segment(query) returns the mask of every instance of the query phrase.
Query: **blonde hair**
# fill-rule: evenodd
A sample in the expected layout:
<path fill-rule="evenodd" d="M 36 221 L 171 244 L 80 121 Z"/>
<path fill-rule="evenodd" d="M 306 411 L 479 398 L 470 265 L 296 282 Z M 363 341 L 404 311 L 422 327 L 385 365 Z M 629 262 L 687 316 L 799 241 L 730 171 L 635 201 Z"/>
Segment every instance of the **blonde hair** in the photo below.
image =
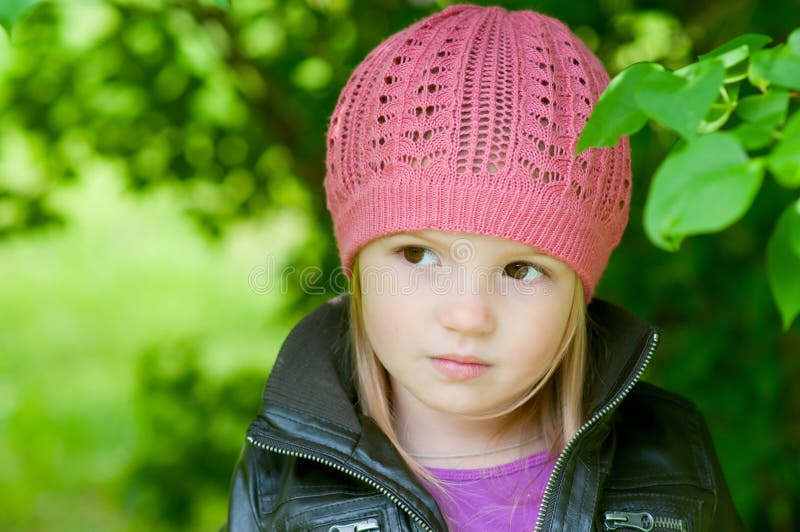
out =
<path fill-rule="evenodd" d="M 513 413 L 509 418 L 509 423 L 521 421 L 530 423 L 531 427 L 538 427 L 552 456 L 557 455 L 579 428 L 583 419 L 583 390 L 588 361 L 588 341 L 587 318 L 583 287 L 579 277 L 575 274 L 574 296 L 562 339 L 553 361 L 548 370 L 523 397 L 495 416 Z M 407 453 L 401 444 L 394 426 L 394 417 L 391 401 L 391 389 L 388 373 L 376 356 L 367 336 L 362 309 L 359 259 L 357 255 L 353 262 L 350 289 L 350 335 L 356 388 L 362 413 L 372 419 L 385 434 L 414 473 L 419 477 L 433 484 L 438 484 L 422 465 Z"/>

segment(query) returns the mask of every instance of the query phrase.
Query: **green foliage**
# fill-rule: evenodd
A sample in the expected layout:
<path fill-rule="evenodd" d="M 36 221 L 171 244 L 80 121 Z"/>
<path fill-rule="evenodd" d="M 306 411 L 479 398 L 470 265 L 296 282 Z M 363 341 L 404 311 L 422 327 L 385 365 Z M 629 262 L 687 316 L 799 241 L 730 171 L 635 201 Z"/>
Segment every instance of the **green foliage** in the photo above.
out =
<path fill-rule="evenodd" d="M 767 159 L 767 163 L 769 168 L 779 183 L 784 186 L 793 188 L 800 187 L 800 113 L 796 113 L 786 125 L 782 133 L 782 138 Z"/>
<path fill-rule="evenodd" d="M 297 86 L 308 91 L 320 90 L 329 84 L 332 77 L 332 69 L 329 63 L 321 58 L 313 57 L 305 60 L 298 65 L 293 73 L 292 79 Z"/>
<path fill-rule="evenodd" d="M 126 193 L 112 166 L 96 174 L 86 173 L 78 184 L 58 186 L 51 199 L 65 212 L 66 226 L 4 241 L 0 249 L 0 278 L 14 282 L 0 282 L 0 485 L 0 530 L 216 530 L 224 519 L 229 477 L 248 422 L 257 408 L 266 375 L 283 337 L 298 315 L 283 308 L 283 297 L 278 290 L 253 292 L 247 277 L 268 251 L 279 261 L 301 240 L 264 247 L 273 234 L 298 233 L 303 224 L 286 213 L 230 228 L 230 238 L 213 246 L 204 240 L 175 202 L 180 190 L 138 195 Z M 186 427 L 199 430 L 192 439 L 207 447 L 220 463 L 196 465 L 186 459 L 196 443 L 171 441 Z M 193 479 L 170 497 L 158 490 L 182 477 Z M 170 478 L 155 479 L 148 471 L 173 467 Z M 179 496 L 191 499 L 186 509 L 163 507 L 178 504 Z"/>
<path fill-rule="evenodd" d="M 715 99 L 723 82 L 724 66 L 719 60 L 711 59 L 687 66 L 673 73 L 662 70 L 654 71 L 647 75 L 631 94 L 641 110 L 651 118 L 676 131 L 686 138 L 690 138 L 695 135 L 700 124 L 708 112 L 708 108 Z"/>
<path fill-rule="evenodd" d="M 643 80 L 653 73 L 662 71 L 663 67 L 653 63 L 637 63 L 626 69 L 613 79 L 595 106 L 592 117 L 587 123 L 577 145 L 577 151 L 582 151 L 591 146 L 606 147 L 615 145 L 621 136 L 636 132 L 646 124 L 648 117 L 640 107 L 634 96 Z"/>
<path fill-rule="evenodd" d="M 197 0 L 200 4 L 210 5 L 218 7 L 222 9 L 230 9 L 230 0 Z"/>
<path fill-rule="evenodd" d="M 264 381 L 264 375 L 247 371 L 229 376 L 221 382 L 214 382 L 204 375 L 199 362 L 198 348 L 193 341 L 184 340 L 168 346 L 155 346 L 145 351 L 138 364 L 137 391 L 134 397 L 137 410 L 139 444 L 121 495 L 135 513 L 148 516 L 150 521 L 175 529 L 197 520 L 201 505 L 208 504 L 208 500 L 225 501 L 227 489 L 239 450 L 232 442 L 244 443 L 244 432 L 261 398 L 258 392 Z M 204 497 L 195 496 L 199 491 Z"/>
<path fill-rule="evenodd" d="M 19 20 L 23 16 L 36 5 L 44 0 L 4 0 L 0 5 L 0 26 L 4 27 L 6 32 L 10 34 L 14 26 Z"/>
<path fill-rule="evenodd" d="M 26 14 L 39 4 L 46 2 L 57 2 L 65 0 L 4 0 L 0 5 L 0 26 L 4 27 L 7 33 L 11 34 L 14 27 Z M 202 5 L 214 6 L 221 9 L 230 9 L 230 0 L 193 0 Z M 100 1 L 98 0 L 68 0 L 75 2 Z"/>
<path fill-rule="evenodd" d="M 792 89 L 800 89 L 800 27 L 789 36 L 786 46 L 781 45 L 765 50 L 760 50 L 752 55 L 748 72 L 748 77 L 751 83 L 762 90 L 766 90 L 771 84 Z"/>
<path fill-rule="evenodd" d="M 684 138 L 668 154 L 654 176 L 645 211 L 645 230 L 652 242 L 665 250 L 677 251 L 686 236 L 721 231 L 740 219 L 751 206 L 761 183 L 765 166 L 781 186 L 800 188 L 800 116 L 796 103 L 800 84 L 800 28 L 790 34 L 786 43 L 763 49 L 772 40 L 765 35 L 747 34 L 735 38 L 673 73 L 651 63 L 635 64 L 616 76 L 602 95 L 577 144 L 577 152 L 592 146 L 601 147 L 613 145 L 622 135 L 635 132 L 645 125 L 643 114 Z M 793 290 L 785 291 L 788 281 L 776 272 L 799 271 L 790 269 L 800 258 L 800 250 L 789 246 L 786 238 L 774 234 L 770 241 L 771 275 L 772 288 L 786 329 L 800 312 L 800 294 Z M 787 261 L 783 266 L 774 261 Z"/>
<path fill-rule="evenodd" d="M 774 297 L 777 303 L 784 321 L 784 327 L 788 329 L 794 316 L 800 313 L 800 199 L 795 204 L 788 206 L 780 218 L 767 246 L 767 269 Z"/>
<path fill-rule="evenodd" d="M 757 123 L 761 123 L 771 126 L 776 126 L 784 122 L 788 111 L 789 101 L 788 90 L 776 89 L 767 93 L 749 96 L 742 98 L 735 107 L 736 113 L 739 117 L 748 122 Z"/>
<path fill-rule="evenodd" d="M 761 49 L 773 40 L 769 36 L 756 34 L 744 34 L 736 37 L 706 54 L 701 55 L 697 58 L 702 61 L 711 58 L 715 58 L 723 62 L 726 69 L 734 66 L 743 62 L 753 53 Z M 726 82 L 735 81 L 726 79 Z"/>

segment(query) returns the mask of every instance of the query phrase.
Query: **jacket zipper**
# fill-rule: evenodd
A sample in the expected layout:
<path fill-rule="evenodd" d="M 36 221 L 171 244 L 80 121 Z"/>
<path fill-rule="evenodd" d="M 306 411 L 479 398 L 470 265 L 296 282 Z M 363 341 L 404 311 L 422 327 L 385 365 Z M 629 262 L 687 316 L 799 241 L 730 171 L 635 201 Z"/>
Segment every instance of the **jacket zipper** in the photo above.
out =
<path fill-rule="evenodd" d="M 380 532 L 380 527 L 376 519 L 371 518 L 364 521 L 343 525 L 334 525 L 329 528 L 328 532 Z"/>
<path fill-rule="evenodd" d="M 541 532 L 544 522 L 544 517 L 552 498 L 556 480 L 560 474 L 566 462 L 566 457 L 570 454 L 578 439 L 603 417 L 618 406 L 621 401 L 625 398 L 639 379 L 648 365 L 659 340 L 659 333 L 655 330 L 651 335 L 644 361 L 632 380 L 612 402 L 602 408 L 577 431 L 569 441 L 560 454 L 548 481 L 542 500 L 534 532 Z"/>
<path fill-rule="evenodd" d="M 314 455 L 273 446 L 261 442 L 248 434 L 247 438 L 249 442 L 258 447 L 267 451 L 313 461 L 335 469 L 351 476 L 369 485 L 379 491 L 385 496 L 394 504 L 400 508 L 407 514 L 420 526 L 427 532 L 434 532 L 434 529 L 427 525 L 425 521 L 419 516 L 408 506 L 378 482 L 356 471 L 347 468 L 327 459 Z"/>
<path fill-rule="evenodd" d="M 677 518 L 670 518 L 658 516 L 654 516 L 648 512 L 607 512 L 604 514 L 605 530 L 616 530 L 619 528 L 625 528 L 637 530 L 644 532 L 649 532 L 655 529 L 662 529 L 683 532 L 687 531 L 686 524 L 684 520 Z"/>

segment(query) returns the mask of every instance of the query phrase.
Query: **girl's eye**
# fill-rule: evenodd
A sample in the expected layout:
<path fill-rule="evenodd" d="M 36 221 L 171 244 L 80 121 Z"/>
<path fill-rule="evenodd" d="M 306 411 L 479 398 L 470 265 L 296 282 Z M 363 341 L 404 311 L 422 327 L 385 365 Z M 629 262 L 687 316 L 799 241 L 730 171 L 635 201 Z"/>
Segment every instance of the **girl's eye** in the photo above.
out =
<path fill-rule="evenodd" d="M 529 283 L 535 281 L 540 277 L 544 275 L 543 269 L 530 263 L 524 262 L 515 262 L 509 264 L 504 268 L 505 272 L 514 279 Z"/>
<path fill-rule="evenodd" d="M 430 250 L 424 247 L 408 246 L 401 249 L 404 259 L 413 264 L 418 265 L 434 265 L 436 262 L 436 255 Z M 430 258 L 430 262 L 426 264 L 424 262 L 426 255 Z"/>

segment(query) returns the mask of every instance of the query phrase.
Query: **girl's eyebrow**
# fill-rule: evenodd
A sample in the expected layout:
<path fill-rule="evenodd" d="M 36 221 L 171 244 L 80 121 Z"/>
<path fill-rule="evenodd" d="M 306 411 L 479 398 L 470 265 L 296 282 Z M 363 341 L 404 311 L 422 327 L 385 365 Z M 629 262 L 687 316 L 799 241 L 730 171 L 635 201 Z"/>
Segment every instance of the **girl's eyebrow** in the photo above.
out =
<path fill-rule="evenodd" d="M 412 239 L 424 241 L 429 243 L 434 244 L 439 247 L 447 247 L 450 245 L 447 243 L 440 242 L 432 238 L 426 237 L 421 235 L 408 232 L 403 232 L 401 233 L 396 233 L 389 235 L 385 237 L 386 241 L 393 244 L 396 241 L 404 239 Z"/>
<path fill-rule="evenodd" d="M 436 245 L 442 247 L 448 247 L 452 244 L 449 242 L 440 241 L 432 237 L 425 236 L 421 234 L 407 232 L 394 235 L 400 237 L 408 237 L 420 239 Z"/>
<path fill-rule="evenodd" d="M 516 248 L 511 251 L 502 251 L 498 254 L 507 257 L 520 256 L 529 257 L 534 257 L 544 259 L 553 259 L 552 257 L 534 248 Z M 410 232 L 405 232 L 392 235 L 390 236 L 396 238 L 409 237 L 419 239 L 436 245 L 442 248 L 449 248 L 452 244 L 452 242 L 438 240 L 432 237 Z M 456 242 L 458 239 L 452 241 Z"/>

